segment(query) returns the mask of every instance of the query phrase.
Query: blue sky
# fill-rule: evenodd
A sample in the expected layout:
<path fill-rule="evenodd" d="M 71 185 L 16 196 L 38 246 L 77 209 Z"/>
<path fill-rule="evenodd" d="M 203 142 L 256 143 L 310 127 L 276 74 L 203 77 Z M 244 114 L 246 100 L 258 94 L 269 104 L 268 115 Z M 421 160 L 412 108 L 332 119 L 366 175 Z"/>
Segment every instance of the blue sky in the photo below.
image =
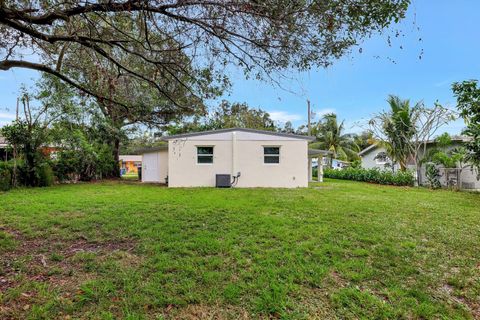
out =
<path fill-rule="evenodd" d="M 241 72 L 231 71 L 232 90 L 225 98 L 231 101 L 246 102 L 253 107 L 259 107 L 270 112 L 273 118 L 279 121 L 291 120 L 297 126 L 305 122 L 306 116 L 306 98 L 310 99 L 313 109 L 319 116 L 327 112 L 336 112 L 340 119 L 345 119 L 349 131 L 360 131 L 357 122 L 370 118 L 372 114 L 388 107 L 385 101 L 389 94 L 395 94 L 413 101 L 423 100 L 427 105 L 431 105 L 437 100 L 444 105 L 455 107 L 455 100 L 451 91 L 451 82 L 480 78 L 478 29 L 480 29 L 480 1 L 474 0 L 453 1 L 449 0 L 413 0 L 406 19 L 397 28 L 403 31 L 403 36 L 393 39 L 391 47 L 387 43 L 387 34 L 393 35 L 392 29 L 365 41 L 361 46 L 362 54 L 357 48 L 327 69 L 316 69 L 309 72 L 291 75 L 295 80 L 281 82 L 283 89 L 264 82 L 243 80 Z M 30 83 L 36 74 L 30 71 L 18 69 L 0 73 L 0 125 L 11 119 L 15 104 L 16 95 L 22 83 Z M 464 125 L 461 120 L 448 126 L 445 130 L 454 133 L 459 133 Z"/>

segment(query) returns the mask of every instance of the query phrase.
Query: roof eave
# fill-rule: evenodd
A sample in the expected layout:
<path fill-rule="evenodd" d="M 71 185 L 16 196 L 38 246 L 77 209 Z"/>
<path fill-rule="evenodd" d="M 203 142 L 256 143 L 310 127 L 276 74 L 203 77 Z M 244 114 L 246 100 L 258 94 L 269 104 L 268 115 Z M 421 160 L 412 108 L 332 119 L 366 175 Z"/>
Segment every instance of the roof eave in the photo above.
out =
<path fill-rule="evenodd" d="M 253 133 L 263 134 L 297 139 L 310 141 L 314 141 L 315 137 L 310 136 L 306 136 L 294 134 L 283 133 L 271 131 L 245 128 L 229 128 L 225 129 L 211 130 L 205 131 L 188 133 L 169 136 L 162 137 L 161 140 L 164 141 L 186 138 L 205 135 L 222 133 L 226 133 L 236 131 L 248 132 Z"/>

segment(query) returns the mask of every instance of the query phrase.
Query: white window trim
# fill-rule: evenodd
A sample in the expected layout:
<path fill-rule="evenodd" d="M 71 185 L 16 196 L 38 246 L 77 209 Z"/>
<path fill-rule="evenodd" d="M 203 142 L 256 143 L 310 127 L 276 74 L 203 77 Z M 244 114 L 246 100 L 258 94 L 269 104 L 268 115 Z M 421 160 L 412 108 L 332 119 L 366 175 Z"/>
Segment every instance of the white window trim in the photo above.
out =
<path fill-rule="evenodd" d="M 276 166 L 280 165 L 281 161 L 281 156 L 280 158 L 281 152 L 281 146 L 277 145 L 263 145 L 262 148 L 263 153 L 262 160 L 263 164 L 269 166 Z M 269 147 L 273 148 L 277 148 L 279 149 L 279 153 L 278 155 L 270 154 L 265 154 L 265 148 L 269 148 Z M 265 163 L 265 159 L 266 155 L 268 157 L 278 157 L 278 163 Z"/>
<path fill-rule="evenodd" d="M 215 151 L 214 150 L 214 146 L 212 145 L 196 145 L 196 164 L 201 166 L 205 165 L 208 166 L 213 165 L 215 160 L 214 159 L 214 155 Z M 202 154 L 199 156 L 211 156 L 212 158 L 212 162 L 210 163 L 199 163 L 198 160 L 199 155 L 198 152 L 198 148 L 201 147 L 211 147 L 212 149 L 212 154 Z"/>

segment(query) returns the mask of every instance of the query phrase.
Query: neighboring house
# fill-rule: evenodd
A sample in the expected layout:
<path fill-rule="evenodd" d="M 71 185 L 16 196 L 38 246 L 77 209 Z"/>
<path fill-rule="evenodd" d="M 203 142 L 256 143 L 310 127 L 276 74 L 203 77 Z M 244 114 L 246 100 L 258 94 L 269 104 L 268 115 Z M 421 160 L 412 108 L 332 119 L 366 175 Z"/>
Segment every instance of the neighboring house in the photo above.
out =
<path fill-rule="evenodd" d="M 119 158 L 119 164 L 122 171 L 122 174 L 129 173 L 137 173 L 138 171 L 138 167 L 141 167 L 142 163 L 142 155 L 120 155 Z"/>
<path fill-rule="evenodd" d="M 8 145 L 4 137 L 2 136 L 0 136 L 0 161 L 5 161 L 9 159 L 11 155 L 8 153 L 7 148 Z"/>
<path fill-rule="evenodd" d="M 307 187 L 311 178 L 312 158 L 325 156 L 328 152 L 320 150 L 308 150 L 308 142 L 315 138 L 306 136 L 240 128 L 234 128 L 184 134 L 164 137 L 163 140 L 168 141 L 168 146 L 157 147 L 143 152 L 142 182 L 154 182 L 167 183 L 169 187 L 213 187 L 224 183 L 238 187 L 279 187 L 284 188 Z"/>
<path fill-rule="evenodd" d="M 363 168 L 369 169 L 373 168 L 393 170 L 395 171 L 399 170 L 399 165 L 392 162 L 384 148 L 378 145 L 374 144 L 359 152 L 359 156 L 361 157 L 361 164 Z M 455 175 L 455 180 L 460 180 L 460 189 L 480 189 L 480 182 L 477 178 L 477 173 L 471 166 L 467 165 L 461 170 L 456 170 L 453 175 Z M 441 176 L 440 181 L 444 186 L 452 183 L 451 181 L 447 181 L 447 175 L 449 176 L 449 180 L 453 179 L 452 176 L 452 170 L 448 171 L 440 167 Z M 468 141 L 466 137 L 462 136 L 452 136 L 452 144 L 450 148 L 460 147 L 465 141 Z M 425 165 L 423 165 L 421 171 L 421 178 L 420 180 L 424 185 L 426 180 L 425 175 Z M 412 159 L 407 162 L 407 169 L 416 170 L 414 161 Z M 435 146 L 435 141 L 427 141 L 427 151 Z"/>
<path fill-rule="evenodd" d="M 322 162 L 324 167 L 331 168 L 336 170 L 340 170 L 350 166 L 351 162 L 345 161 L 338 159 L 331 159 L 328 157 L 324 157 Z M 318 166 L 318 161 L 317 159 L 313 159 L 312 164 L 313 168 L 317 168 Z"/>
<path fill-rule="evenodd" d="M 10 146 L 9 145 L 6 140 L 3 136 L 0 136 L 0 161 L 5 161 L 13 159 L 12 149 L 8 147 Z M 47 157 L 51 159 L 55 159 L 56 155 L 60 148 L 59 148 L 55 146 L 46 146 L 41 148 L 41 152 Z"/>

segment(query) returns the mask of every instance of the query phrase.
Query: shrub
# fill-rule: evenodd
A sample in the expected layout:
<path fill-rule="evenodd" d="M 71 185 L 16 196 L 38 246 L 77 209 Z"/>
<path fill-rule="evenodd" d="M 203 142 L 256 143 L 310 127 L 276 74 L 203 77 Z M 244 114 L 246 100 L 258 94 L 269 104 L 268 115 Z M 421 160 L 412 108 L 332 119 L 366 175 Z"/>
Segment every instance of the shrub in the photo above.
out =
<path fill-rule="evenodd" d="M 38 186 L 43 187 L 49 186 L 53 185 L 54 181 L 54 175 L 53 171 L 51 167 L 48 163 L 44 163 L 39 166 L 39 167 L 37 171 L 38 177 Z"/>
<path fill-rule="evenodd" d="M 0 161 L 0 191 L 6 191 L 12 188 L 12 170 L 11 166 L 9 162 L 2 161 L 1 163 Z"/>
<path fill-rule="evenodd" d="M 412 172 L 408 171 L 404 172 L 400 171 L 394 173 L 390 171 L 384 170 L 374 169 L 354 168 L 350 167 L 342 170 L 326 169 L 324 172 L 324 177 L 328 178 L 368 182 L 386 185 L 407 186 L 414 186 L 414 177 Z"/>
<path fill-rule="evenodd" d="M 440 173 L 438 168 L 432 163 L 427 163 L 426 167 L 426 171 L 427 185 L 432 189 L 437 189 L 441 187 L 440 178 Z"/>

